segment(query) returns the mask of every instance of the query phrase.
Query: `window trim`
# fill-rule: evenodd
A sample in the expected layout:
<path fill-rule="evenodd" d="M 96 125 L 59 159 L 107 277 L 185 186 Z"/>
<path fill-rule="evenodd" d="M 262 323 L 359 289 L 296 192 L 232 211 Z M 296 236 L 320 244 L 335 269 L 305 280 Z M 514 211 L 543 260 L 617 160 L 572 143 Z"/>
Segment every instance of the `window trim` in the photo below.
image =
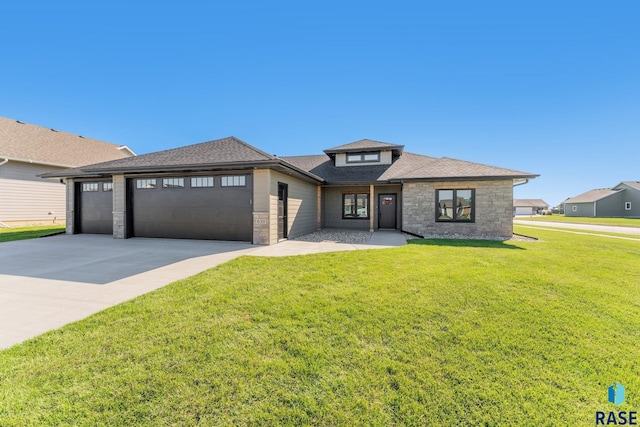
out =
<path fill-rule="evenodd" d="M 370 197 L 370 193 L 358 192 L 349 192 L 342 194 L 342 202 L 341 206 L 342 214 L 342 219 L 351 220 L 369 220 L 371 211 Z M 348 196 L 355 196 L 354 199 L 355 215 L 345 215 L 345 201 Z M 358 200 L 358 196 L 365 196 L 366 203 L 367 215 L 365 216 L 358 216 L 357 213 Z"/>
<path fill-rule="evenodd" d="M 476 195 L 475 188 L 440 188 L 435 190 L 435 218 L 436 222 L 443 223 L 475 223 L 475 210 L 476 212 L 475 195 Z M 470 219 L 458 219 L 457 214 L 457 209 L 453 209 L 454 217 L 450 219 L 440 219 L 440 191 L 452 191 L 452 200 L 457 200 L 457 191 L 471 191 L 471 212 Z"/>
<path fill-rule="evenodd" d="M 206 188 L 214 188 L 215 186 L 215 177 L 213 176 L 191 176 L 190 179 L 190 187 L 195 189 Z M 205 179 L 208 181 L 210 179 L 211 181 L 211 185 L 194 185 L 194 180 L 203 180 L 203 184 Z"/>
<path fill-rule="evenodd" d="M 165 189 L 172 190 L 177 189 L 181 189 L 185 188 L 185 184 L 184 177 L 165 177 L 167 178 L 162 178 L 162 188 Z M 177 181 L 177 185 L 172 185 L 174 184 L 170 183 L 174 181 Z M 166 181 L 170 181 L 169 183 Z"/>
<path fill-rule="evenodd" d="M 84 192 L 99 192 L 99 187 L 100 187 L 98 182 L 83 182 L 81 187 L 81 191 Z"/>
<path fill-rule="evenodd" d="M 380 163 L 381 159 L 380 152 L 362 152 L 358 153 L 346 153 L 346 157 L 345 159 L 346 163 Z M 366 160 L 365 157 L 369 155 L 375 155 L 377 159 L 373 160 Z M 361 158 L 358 160 L 351 160 L 350 161 L 349 156 L 358 156 Z"/>
<path fill-rule="evenodd" d="M 157 179 L 155 178 L 136 178 L 136 182 L 135 183 L 136 189 L 141 190 L 154 190 L 158 188 L 157 185 Z M 153 186 L 151 187 L 146 187 L 139 184 L 143 182 L 147 182 L 149 183 L 153 182 Z"/>
<path fill-rule="evenodd" d="M 221 182 L 220 186 L 225 188 L 232 187 L 246 187 L 246 175 L 222 175 L 220 181 Z M 235 178 L 241 179 L 242 183 L 240 185 L 240 183 L 236 185 L 233 181 L 235 181 Z M 232 178 L 232 182 L 230 185 L 228 182 L 228 178 Z M 225 180 L 227 181 L 227 184 L 224 184 Z"/>

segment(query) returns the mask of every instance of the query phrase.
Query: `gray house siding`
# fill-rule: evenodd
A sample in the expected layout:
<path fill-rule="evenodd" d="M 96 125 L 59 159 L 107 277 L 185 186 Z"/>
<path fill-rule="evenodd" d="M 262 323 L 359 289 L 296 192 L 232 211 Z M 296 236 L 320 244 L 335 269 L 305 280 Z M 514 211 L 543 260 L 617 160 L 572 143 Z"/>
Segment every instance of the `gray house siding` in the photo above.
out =
<path fill-rule="evenodd" d="M 495 181 L 463 181 L 441 182 L 415 182 L 405 183 L 403 189 L 403 212 L 402 216 L 403 230 L 422 236 L 456 234 L 468 236 L 485 236 L 511 238 L 513 230 L 513 185 L 512 180 L 497 180 Z M 467 223 L 463 222 L 436 222 L 436 193 L 437 189 L 475 189 L 475 221 Z"/>
<path fill-rule="evenodd" d="M 586 202 L 584 203 L 564 203 L 564 212 L 565 216 L 576 217 L 594 217 L 594 202 Z"/>
<path fill-rule="evenodd" d="M 342 204 L 343 194 L 348 193 L 365 193 L 369 194 L 369 186 L 345 186 L 343 187 L 327 187 L 323 188 L 322 197 L 322 224 L 323 228 L 335 228 L 365 230 L 369 231 L 370 225 L 370 219 L 343 219 L 342 210 Z M 371 215 L 371 206 L 368 207 Z M 368 204 L 375 202 L 370 200 Z"/>
<path fill-rule="evenodd" d="M 622 191 L 612 195 L 596 201 L 596 211 L 595 215 L 598 217 L 615 217 L 624 216 L 624 194 L 627 191 Z"/>
<path fill-rule="evenodd" d="M 622 216 L 633 217 L 640 217 L 640 190 L 629 186 L 625 184 L 621 184 L 621 185 L 615 188 L 622 188 L 626 189 L 622 193 L 622 201 L 621 199 L 622 206 L 621 208 L 622 212 Z M 625 202 L 631 202 L 631 210 L 625 210 Z"/>
<path fill-rule="evenodd" d="M 10 161 L 0 166 L 0 222 L 10 223 L 15 222 L 48 222 L 65 223 L 65 198 L 66 186 L 57 179 L 42 179 L 37 175 L 64 169 L 48 166 L 14 161 Z"/>
<path fill-rule="evenodd" d="M 270 196 L 270 203 L 271 217 L 277 219 L 278 195 L 278 183 L 287 184 L 288 188 L 288 207 L 287 211 L 288 221 L 288 237 L 293 238 L 316 231 L 317 227 L 317 185 L 303 181 L 298 179 L 275 171 L 271 171 Z M 275 238 L 277 242 L 277 224 L 272 231 L 276 233 Z"/>

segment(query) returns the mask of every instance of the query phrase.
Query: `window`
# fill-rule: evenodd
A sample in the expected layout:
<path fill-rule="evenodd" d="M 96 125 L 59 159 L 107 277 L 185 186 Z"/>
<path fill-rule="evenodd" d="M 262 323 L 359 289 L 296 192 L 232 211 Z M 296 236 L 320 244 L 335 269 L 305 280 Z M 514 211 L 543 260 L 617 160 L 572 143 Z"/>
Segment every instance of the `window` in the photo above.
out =
<path fill-rule="evenodd" d="M 243 175 L 239 175 L 235 176 L 222 176 L 221 179 L 221 186 L 224 187 L 241 186 L 245 186 L 246 184 L 246 177 Z"/>
<path fill-rule="evenodd" d="M 214 177 L 192 177 L 191 180 L 191 188 L 195 188 L 214 187 Z"/>
<path fill-rule="evenodd" d="M 98 183 L 83 183 L 82 186 L 82 191 L 85 192 L 98 192 L 99 190 L 99 188 Z"/>
<path fill-rule="evenodd" d="M 436 216 L 436 220 L 440 222 L 474 222 L 474 208 L 475 190 L 471 189 L 453 189 L 449 190 L 436 190 L 437 199 L 436 202 L 437 207 Z"/>
<path fill-rule="evenodd" d="M 373 153 L 359 153 L 347 154 L 347 163 L 370 162 L 380 162 L 380 152 L 375 152 Z"/>
<path fill-rule="evenodd" d="M 113 191 L 113 183 L 111 182 L 106 182 L 102 183 L 102 188 L 103 192 L 108 192 Z"/>
<path fill-rule="evenodd" d="M 163 181 L 163 188 L 184 188 L 184 178 L 164 178 Z"/>
<path fill-rule="evenodd" d="M 576 205 L 573 205 L 572 207 L 572 211 L 574 212 L 578 212 L 576 211 L 578 210 Z"/>
<path fill-rule="evenodd" d="M 631 202 L 625 202 L 625 210 L 630 211 L 631 209 Z"/>
<path fill-rule="evenodd" d="M 136 182 L 136 188 L 139 189 L 155 189 L 156 187 L 156 179 L 137 179 Z"/>
<path fill-rule="evenodd" d="M 352 194 L 343 194 L 343 219 L 369 219 L 369 193 L 354 193 Z"/>

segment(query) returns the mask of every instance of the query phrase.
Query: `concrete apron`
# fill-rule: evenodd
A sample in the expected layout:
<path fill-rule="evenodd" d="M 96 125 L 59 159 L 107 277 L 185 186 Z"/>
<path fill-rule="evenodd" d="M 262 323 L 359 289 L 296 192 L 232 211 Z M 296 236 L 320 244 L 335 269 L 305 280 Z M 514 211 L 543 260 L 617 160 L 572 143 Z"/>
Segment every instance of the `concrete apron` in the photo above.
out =
<path fill-rule="evenodd" d="M 170 239 L 114 239 L 109 236 L 87 235 L 64 235 L 38 239 L 4 243 L 0 245 L 0 349 L 4 349 L 28 339 L 86 317 L 102 310 L 221 264 L 243 255 L 264 256 L 288 256 L 324 252 L 387 248 L 407 244 L 399 232 L 375 232 L 368 244 L 347 244 L 331 242 L 314 243 L 289 240 L 270 246 L 257 246 L 244 243 L 178 240 Z"/>

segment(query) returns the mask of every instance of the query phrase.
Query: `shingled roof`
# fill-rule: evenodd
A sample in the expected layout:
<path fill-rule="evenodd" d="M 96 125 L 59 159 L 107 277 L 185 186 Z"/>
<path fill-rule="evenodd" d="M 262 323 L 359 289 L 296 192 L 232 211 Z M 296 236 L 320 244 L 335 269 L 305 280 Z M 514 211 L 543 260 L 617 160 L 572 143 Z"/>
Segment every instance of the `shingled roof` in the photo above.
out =
<path fill-rule="evenodd" d="M 327 156 L 307 156 L 283 157 L 284 160 L 290 163 L 321 177 L 330 184 L 352 184 L 402 181 L 406 180 L 475 179 L 499 178 L 506 179 L 520 179 L 533 178 L 537 175 L 519 171 L 449 158 L 437 158 L 406 152 L 391 165 L 381 165 L 346 167 L 336 167 L 331 159 Z"/>
<path fill-rule="evenodd" d="M 0 158 L 7 158 L 11 160 L 21 161 L 67 167 L 74 167 L 92 164 L 109 160 L 127 158 L 136 154 L 126 147 L 78 135 L 26 123 L 12 119 L 0 117 Z"/>
<path fill-rule="evenodd" d="M 400 145 L 391 144 L 384 142 L 376 141 L 368 139 L 363 139 L 358 141 L 342 145 L 325 150 L 324 150 L 325 153 L 330 154 L 358 151 L 356 152 L 378 151 L 383 150 L 393 150 L 399 154 L 402 153 L 404 146 Z"/>
<path fill-rule="evenodd" d="M 594 189 L 581 194 L 575 197 L 569 198 L 564 201 L 564 203 L 591 203 L 612 195 L 617 193 L 623 190 L 615 190 L 608 188 L 604 188 L 602 189 Z"/>
<path fill-rule="evenodd" d="M 513 199 L 513 206 L 516 207 L 547 207 L 550 205 L 541 199 Z"/>

